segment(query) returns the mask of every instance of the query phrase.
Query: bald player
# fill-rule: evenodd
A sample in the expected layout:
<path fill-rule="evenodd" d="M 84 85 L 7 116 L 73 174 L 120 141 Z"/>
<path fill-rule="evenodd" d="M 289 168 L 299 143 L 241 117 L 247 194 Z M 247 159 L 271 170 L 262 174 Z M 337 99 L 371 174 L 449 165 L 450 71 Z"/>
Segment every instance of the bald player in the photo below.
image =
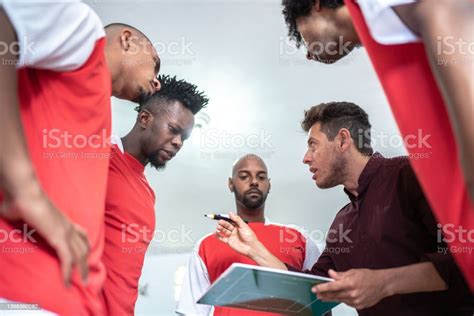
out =
<path fill-rule="evenodd" d="M 112 23 L 105 27 L 106 36 L 107 40 L 105 49 L 106 59 L 110 70 L 112 82 L 112 93 L 114 97 L 133 101 L 138 103 L 142 102 L 156 91 L 160 89 L 160 83 L 157 77 L 160 67 L 160 60 L 155 48 L 149 38 L 139 30 L 132 26 L 121 23 Z"/>
<path fill-rule="evenodd" d="M 300 267 L 311 267 L 316 261 L 320 254 L 315 242 L 308 238 L 302 229 L 293 225 L 282 225 L 271 222 L 265 216 L 265 202 L 271 186 L 267 168 L 265 162 L 259 157 L 253 154 L 249 154 L 242 157 L 234 163 L 231 176 L 228 180 L 229 191 L 234 194 L 237 214 L 247 221 L 256 234 L 269 249 L 271 253 L 287 264 L 292 263 Z M 233 263 L 255 264 L 255 262 L 240 254 L 218 240 L 213 233 L 205 236 L 197 243 L 189 261 L 181 295 L 176 312 L 182 315 L 273 315 L 271 314 L 233 308 L 215 307 L 195 303 L 207 290 L 216 279 Z"/>

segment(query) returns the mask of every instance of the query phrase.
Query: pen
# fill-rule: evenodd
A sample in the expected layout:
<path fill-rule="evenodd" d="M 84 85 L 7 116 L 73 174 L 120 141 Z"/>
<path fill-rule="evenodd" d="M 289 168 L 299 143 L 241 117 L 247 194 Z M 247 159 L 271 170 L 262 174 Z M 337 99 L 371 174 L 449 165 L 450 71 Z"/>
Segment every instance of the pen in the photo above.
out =
<path fill-rule="evenodd" d="M 211 213 L 209 214 L 205 214 L 204 216 L 211 219 L 216 220 L 223 220 L 228 222 L 234 225 L 236 225 L 236 223 L 231 219 L 230 219 L 229 215 L 225 214 L 215 214 Z M 248 224 L 248 221 L 244 220 L 244 222 Z"/>

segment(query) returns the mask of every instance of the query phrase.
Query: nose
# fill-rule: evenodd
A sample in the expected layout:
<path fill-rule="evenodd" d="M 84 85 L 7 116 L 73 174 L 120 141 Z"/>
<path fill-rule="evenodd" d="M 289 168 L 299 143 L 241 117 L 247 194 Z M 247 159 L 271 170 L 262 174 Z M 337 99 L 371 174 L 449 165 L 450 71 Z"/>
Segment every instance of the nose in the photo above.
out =
<path fill-rule="evenodd" d="M 155 92 L 159 91 L 161 88 L 161 84 L 157 77 L 156 76 L 153 80 L 153 83 L 155 87 Z"/>
<path fill-rule="evenodd" d="M 180 150 L 182 148 L 183 144 L 183 143 L 181 135 L 177 135 L 173 138 L 172 143 L 172 145 L 178 149 L 176 150 Z"/>
<path fill-rule="evenodd" d="M 251 177 L 251 181 L 250 186 L 253 187 L 258 187 L 258 182 L 257 177 Z"/>
<path fill-rule="evenodd" d="M 310 165 L 312 161 L 312 157 L 310 152 L 311 151 L 307 150 L 303 158 L 303 163 L 306 164 Z"/>

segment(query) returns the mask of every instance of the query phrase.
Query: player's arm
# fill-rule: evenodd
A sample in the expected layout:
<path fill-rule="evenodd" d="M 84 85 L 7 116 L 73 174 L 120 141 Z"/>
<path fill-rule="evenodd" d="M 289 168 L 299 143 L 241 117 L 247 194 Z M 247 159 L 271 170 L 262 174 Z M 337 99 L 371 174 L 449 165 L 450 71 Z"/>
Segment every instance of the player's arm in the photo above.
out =
<path fill-rule="evenodd" d="M 471 199 L 474 200 L 474 144 L 474 126 L 472 122 L 474 118 L 474 55 L 471 48 L 474 41 L 474 3 L 470 0 L 420 0 L 412 4 L 397 6 L 393 8 L 402 21 L 423 40 L 433 72 L 448 107 L 448 111 L 457 141 L 460 157 L 465 179 Z"/>
<path fill-rule="evenodd" d="M 216 235 L 218 239 L 228 244 L 232 248 L 238 252 L 248 257 L 254 261 L 260 266 L 284 270 L 288 270 L 286 265 L 276 257 L 260 242 L 255 234 L 249 226 L 236 214 L 230 213 L 230 218 L 234 221 L 236 226 L 226 221 L 220 220 L 217 227 Z"/>
<path fill-rule="evenodd" d="M 44 193 L 37 178 L 31 161 L 29 157 L 25 138 L 22 127 L 19 108 L 16 63 L 19 57 L 8 50 L 1 56 L 0 71 L 0 144 L 0 186 L 4 195 L 3 203 L 0 207 L 0 216 L 13 220 L 21 219 L 36 229 L 56 251 L 60 259 L 62 271 L 67 285 L 69 283 L 72 267 L 77 264 L 81 269 L 83 278 L 87 279 L 87 263 L 88 243 L 86 234 L 82 229 L 74 225 L 61 213 L 56 209 Z M 0 5 L 0 41 L 10 48 L 10 44 L 16 41 L 16 34 L 12 24 L 2 7 Z"/>

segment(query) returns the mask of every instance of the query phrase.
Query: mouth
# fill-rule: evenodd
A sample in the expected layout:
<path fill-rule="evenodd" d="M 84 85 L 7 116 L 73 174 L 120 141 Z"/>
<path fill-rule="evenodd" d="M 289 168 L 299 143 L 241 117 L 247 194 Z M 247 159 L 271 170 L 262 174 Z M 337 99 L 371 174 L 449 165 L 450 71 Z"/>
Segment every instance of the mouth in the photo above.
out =
<path fill-rule="evenodd" d="M 261 196 L 262 194 L 263 193 L 259 190 L 249 190 L 248 192 L 247 190 L 247 195 L 257 195 Z"/>
<path fill-rule="evenodd" d="M 172 159 L 176 154 L 175 152 L 168 150 L 163 150 L 161 151 L 163 160 L 166 160 L 167 161 Z"/>
<path fill-rule="evenodd" d="M 310 168 L 310 172 L 313 173 L 312 179 L 315 180 L 316 180 L 316 174 L 318 170 L 317 168 Z"/>

